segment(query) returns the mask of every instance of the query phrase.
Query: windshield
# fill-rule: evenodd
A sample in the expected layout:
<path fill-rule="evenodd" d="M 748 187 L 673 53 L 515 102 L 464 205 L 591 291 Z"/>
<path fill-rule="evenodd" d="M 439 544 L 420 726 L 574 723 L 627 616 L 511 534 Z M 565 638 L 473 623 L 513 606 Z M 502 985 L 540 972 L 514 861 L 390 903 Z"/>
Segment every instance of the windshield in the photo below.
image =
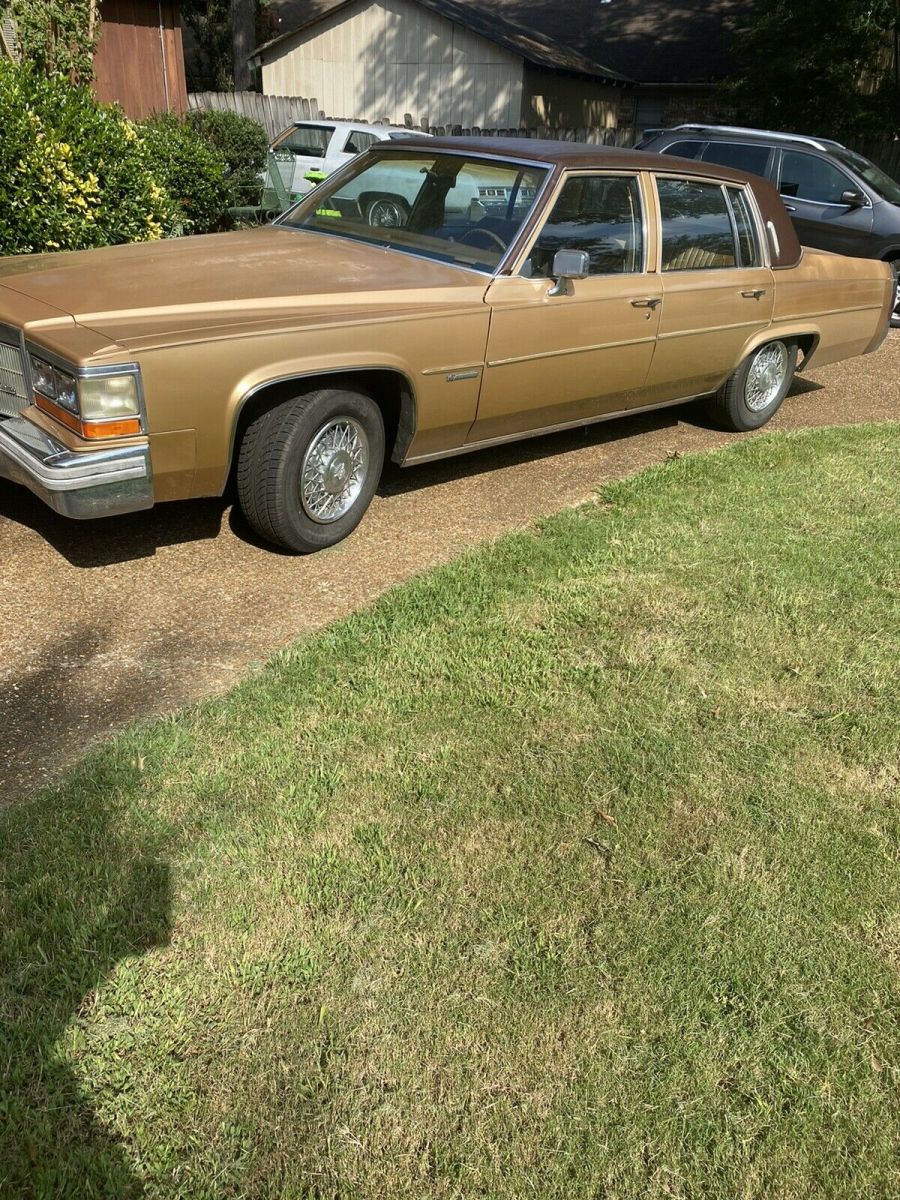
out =
<path fill-rule="evenodd" d="M 337 183 L 327 180 L 307 199 L 284 215 L 278 224 L 341 236 L 487 272 L 495 271 L 534 205 L 538 191 L 549 169 L 473 158 L 454 154 L 401 151 L 388 153 L 372 152 L 359 162 L 352 176 Z"/>
<path fill-rule="evenodd" d="M 900 204 L 900 184 L 889 176 L 880 168 L 864 157 L 854 152 L 842 148 L 834 151 L 834 156 L 847 165 L 884 199 L 895 204 Z"/>

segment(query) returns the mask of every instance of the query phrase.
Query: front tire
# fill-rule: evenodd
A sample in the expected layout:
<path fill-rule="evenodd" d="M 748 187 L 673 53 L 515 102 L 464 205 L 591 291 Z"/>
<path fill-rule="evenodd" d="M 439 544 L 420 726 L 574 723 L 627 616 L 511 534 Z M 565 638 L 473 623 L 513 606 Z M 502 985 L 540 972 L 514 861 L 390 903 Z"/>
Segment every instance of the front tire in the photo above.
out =
<path fill-rule="evenodd" d="M 340 389 L 319 389 L 282 403 L 256 417 L 247 427 L 240 447 L 237 466 L 237 490 L 240 507 L 252 528 L 265 540 L 296 553 L 310 553 L 336 544 L 355 529 L 374 496 L 384 463 L 385 435 L 382 414 L 371 397 L 362 392 Z"/>
<path fill-rule="evenodd" d="M 900 259 L 890 262 L 895 274 L 895 302 L 890 321 L 891 328 L 900 328 Z"/>
<path fill-rule="evenodd" d="M 757 429 L 769 421 L 781 405 L 790 387 L 796 367 L 798 352 L 796 344 L 779 341 L 771 341 L 753 351 L 707 403 L 709 413 L 721 427 L 732 431 L 743 432 Z"/>

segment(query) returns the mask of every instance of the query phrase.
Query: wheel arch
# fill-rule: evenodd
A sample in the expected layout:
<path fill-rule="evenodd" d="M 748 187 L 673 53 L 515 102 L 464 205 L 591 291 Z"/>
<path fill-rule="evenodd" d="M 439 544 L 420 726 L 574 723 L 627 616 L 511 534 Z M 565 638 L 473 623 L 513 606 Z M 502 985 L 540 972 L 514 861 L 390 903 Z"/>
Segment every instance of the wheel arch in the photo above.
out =
<path fill-rule="evenodd" d="M 801 351 L 803 358 L 796 368 L 797 373 L 807 369 L 821 340 L 821 332 L 818 328 L 792 323 L 781 328 L 771 327 L 761 330 L 750 339 L 745 347 L 741 361 L 767 343 L 775 341 L 783 341 L 796 343 Z"/>
<path fill-rule="evenodd" d="M 386 457 L 397 463 L 402 463 L 417 428 L 417 401 L 412 381 L 406 373 L 393 366 L 376 365 L 326 369 L 288 374 L 257 383 L 246 391 L 233 408 L 227 459 L 221 490 L 227 489 L 235 471 L 238 450 L 245 430 L 253 419 L 284 401 L 295 397 L 300 392 L 330 386 L 354 386 L 371 395 L 381 411 L 385 424 L 385 441 Z"/>

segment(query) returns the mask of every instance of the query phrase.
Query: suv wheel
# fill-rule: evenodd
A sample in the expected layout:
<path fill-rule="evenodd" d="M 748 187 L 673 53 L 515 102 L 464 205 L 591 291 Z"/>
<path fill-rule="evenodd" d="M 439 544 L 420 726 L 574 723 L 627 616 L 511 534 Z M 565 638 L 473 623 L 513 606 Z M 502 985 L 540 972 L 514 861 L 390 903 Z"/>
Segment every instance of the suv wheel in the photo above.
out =
<path fill-rule="evenodd" d="M 798 352 L 796 344 L 773 340 L 758 348 L 749 355 L 708 402 L 708 411 L 723 428 L 739 432 L 753 430 L 767 423 L 779 408 L 790 387 L 796 366 Z"/>
<path fill-rule="evenodd" d="M 900 259 L 892 261 L 891 265 L 895 274 L 895 304 L 890 323 L 892 328 L 900 328 Z"/>

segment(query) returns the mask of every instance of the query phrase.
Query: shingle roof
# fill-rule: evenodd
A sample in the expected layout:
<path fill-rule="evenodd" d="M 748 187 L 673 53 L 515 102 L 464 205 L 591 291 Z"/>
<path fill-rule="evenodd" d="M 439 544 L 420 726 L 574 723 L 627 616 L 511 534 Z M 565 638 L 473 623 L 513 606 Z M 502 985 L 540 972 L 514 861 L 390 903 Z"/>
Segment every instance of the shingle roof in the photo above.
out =
<path fill-rule="evenodd" d="M 730 68 L 729 45 L 733 32 L 746 22 L 756 0 L 417 0 L 417 2 L 509 49 L 538 66 L 614 80 L 647 83 L 711 83 L 726 77 Z M 352 0 L 270 0 L 267 11 L 280 20 L 277 42 Z"/>

